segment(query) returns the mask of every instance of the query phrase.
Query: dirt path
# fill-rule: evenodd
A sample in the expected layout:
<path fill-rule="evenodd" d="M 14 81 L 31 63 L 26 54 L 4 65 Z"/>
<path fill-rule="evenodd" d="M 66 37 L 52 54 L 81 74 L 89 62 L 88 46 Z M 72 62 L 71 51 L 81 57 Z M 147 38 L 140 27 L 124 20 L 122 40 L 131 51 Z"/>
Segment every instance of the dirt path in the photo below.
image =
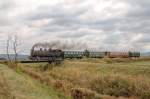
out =
<path fill-rule="evenodd" d="M 2 83 L 0 90 L 0 93 L 5 93 L 7 92 L 8 94 L 9 95 L 5 98 L 14 99 L 66 99 L 63 95 L 52 88 L 49 87 L 45 85 L 43 85 L 36 81 L 32 79 L 28 76 L 24 74 L 20 73 L 17 73 L 13 70 L 4 65 L 0 64 L 0 79 Z M 0 99 L 4 99 L 4 97 L 0 94 Z M 6 91 L 6 92 L 2 92 L 2 91 Z M 4 89 L 1 88 L 4 87 Z M 3 80 L 5 81 L 2 81 Z"/>

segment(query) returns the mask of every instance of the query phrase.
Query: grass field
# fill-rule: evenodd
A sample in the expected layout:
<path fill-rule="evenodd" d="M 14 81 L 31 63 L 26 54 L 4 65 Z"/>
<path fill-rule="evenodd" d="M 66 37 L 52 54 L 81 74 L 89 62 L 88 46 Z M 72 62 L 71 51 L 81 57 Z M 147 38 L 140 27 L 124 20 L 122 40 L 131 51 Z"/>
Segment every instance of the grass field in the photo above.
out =
<path fill-rule="evenodd" d="M 67 96 L 71 96 L 71 93 L 73 89 L 77 88 L 81 88 L 92 91 L 93 92 L 99 95 L 100 95 L 101 99 L 150 99 L 150 61 L 146 60 L 139 60 L 134 61 L 126 60 L 127 61 L 121 60 L 97 59 L 83 59 L 81 60 L 67 60 L 62 64 L 58 66 L 50 65 L 46 65 L 46 63 L 25 64 L 20 64 L 20 68 L 26 73 L 27 73 L 31 76 L 56 88 L 63 92 Z"/>
<path fill-rule="evenodd" d="M 17 71 L 17 72 L 14 70 L 9 68 L 5 65 L 0 64 L 0 99 L 70 99 L 66 97 L 61 93 L 61 92 L 52 87 L 44 85 L 28 76 L 28 75 L 21 73 L 23 72 Z"/>

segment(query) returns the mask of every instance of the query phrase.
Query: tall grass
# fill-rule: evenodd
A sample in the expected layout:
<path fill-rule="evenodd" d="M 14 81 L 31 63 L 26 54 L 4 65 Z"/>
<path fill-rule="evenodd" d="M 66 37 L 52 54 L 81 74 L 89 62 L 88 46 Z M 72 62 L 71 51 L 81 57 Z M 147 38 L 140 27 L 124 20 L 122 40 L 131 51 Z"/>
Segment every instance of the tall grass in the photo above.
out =
<path fill-rule="evenodd" d="M 90 88 L 98 92 L 98 93 L 105 94 L 112 96 L 116 96 L 116 97 L 120 96 L 129 97 L 136 96 L 141 98 L 142 99 L 149 99 L 150 97 L 150 81 L 145 79 L 142 77 L 134 77 L 121 75 L 111 74 L 112 75 L 107 75 L 95 77 L 91 82 L 90 86 L 91 86 Z"/>
<path fill-rule="evenodd" d="M 61 90 L 65 92 L 66 94 L 71 95 L 71 93 L 72 89 L 77 88 L 84 88 L 95 92 L 99 94 L 100 94 L 102 99 L 118 99 L 123 99 L 127 98 L 132 99 L 150 99 L 150 81 L 149 76 L 150 78 L 150 72 L 148 72 L 150 68 L 149 61 L 140 60 L 140 62 L 136 61 L 128 63 L 126 62 L 120 63 L 114 63 L 108 64 L 105 60 L 101 60 L 95 59 L 97 60 L 82 59 L 84 60 L 77 60 L 65 61 L 63 65 L 58 67 L 53 67 L 53 69 L 49 69 L 45 71 L 41 71 L 40 67 L 42 66 L 37 64 L 35 65 L 29 64 L 25 66 L 23 64 L 22 69 L 27 71 L 25 72 L 33 72 L 29 75 L 38 75 L 42 81 L 47 82 L 51 85 L 52 85 Z M 144 69 L 145 73 L 140 71 L 143 71 Z M 145 66 L 140 66 L 143 65 Z M 146 67 L 147 69 L 144 68 Z"/>
<path fill-rule="evenodd" d="M 0 99 L 15 99 L 15 96 L 12 95 L 9 85 L 6 80 L 3 73 L 0 74 L 1 75 L 0 84 Z"/>

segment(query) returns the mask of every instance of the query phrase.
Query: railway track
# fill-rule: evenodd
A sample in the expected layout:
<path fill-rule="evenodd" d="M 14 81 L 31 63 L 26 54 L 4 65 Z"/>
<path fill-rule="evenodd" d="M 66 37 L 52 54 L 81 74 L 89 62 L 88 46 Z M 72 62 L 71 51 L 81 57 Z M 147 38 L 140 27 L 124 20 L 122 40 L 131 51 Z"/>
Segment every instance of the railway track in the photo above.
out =
<path fill-rule="evenodd" d="M 28 60 L 19 61 L 22 63 L 38 63 L 47 62 L 49 61 L 38 61 Z"/>

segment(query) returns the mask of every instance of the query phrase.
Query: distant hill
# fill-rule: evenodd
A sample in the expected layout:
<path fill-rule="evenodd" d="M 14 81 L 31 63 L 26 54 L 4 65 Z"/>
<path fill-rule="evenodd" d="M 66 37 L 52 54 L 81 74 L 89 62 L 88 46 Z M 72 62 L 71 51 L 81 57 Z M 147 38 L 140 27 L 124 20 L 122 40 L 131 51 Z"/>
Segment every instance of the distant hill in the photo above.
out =
<path fill-rule="evenodd" d="M 141 52 L 141 56 L 150 56 L 150 52 L 143 52 L 142 54 Z"/>
<path fill-rule="evenodd" d="M 28 60 L 28 55 L 18 55 L 18 59 L 21 60 Z M 8 58 L 7 54 L 0 54 L 0 59 L 8 59 Z M 11 54 L 9 55 L 11 59 L 14 59 L 15 57 L 15 55 L 13 54 Z"/>

